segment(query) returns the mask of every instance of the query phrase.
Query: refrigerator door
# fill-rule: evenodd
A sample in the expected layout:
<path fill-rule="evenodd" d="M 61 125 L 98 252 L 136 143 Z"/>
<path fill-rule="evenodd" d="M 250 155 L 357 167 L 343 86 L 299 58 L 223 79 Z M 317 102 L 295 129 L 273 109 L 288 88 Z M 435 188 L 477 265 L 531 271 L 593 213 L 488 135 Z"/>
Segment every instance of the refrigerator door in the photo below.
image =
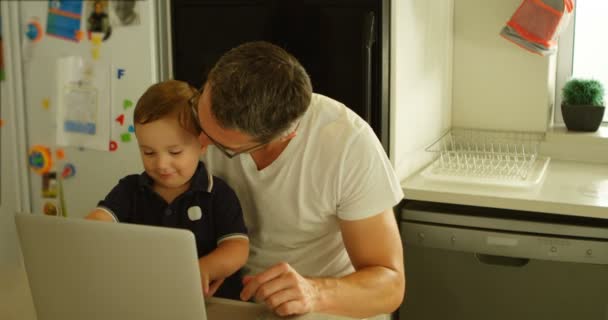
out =
<path fill-rule="evenodd" d="M 11 44 L 4 49 L 22 58 L 22 92 L 23 101 L 10 107 L 24 112 L 25 137 L 16 137 L 25 140 L 26 152 L 18 154 L 17 161 L 27 166 L 50 162 L 48 173 L 44 176 L 38 168 L 27 170 L 32 211 L 65 214 L 79 218 L 89 213 L 124 175 L 142 172 L 137 144 L 132 128 L 132 113 L 139 96 L 152 84 L 158 81 L 156 27 L 157 1 L 133 1 L 133 8 L 119 1 L 104 2 L 100 8 L 107 19 L 94 24 L 93 1 L 17 1 L 8 3 L 19 8 L 14 28 L 23 28 L 18 34 L 20 38 L 19 45 Z M 91 127 L 74 125 L 69 116 L 80 120 L 82 116 L 95 125 Z M 82 136 L 88 134 L 96 137 L 98 147 L 92 148 Z M 72 62 L 58 67 L 58 61 L 66 58 Z M 85 80 L 68 84 L 67 78 L 74 79 L 79 77 Z M 71 134 L 71 141 L 62 141 L 61 136 Z M 53 206 L 58 208 L 66 211 L 54 211 Z"/>
<path fill-rule="evenodd" d="M 27 199 L 23 197 L 20 172 L 24 172 L 24 163 L 17 161 L 17 155 L 24 153 L 24 147 L 18 143 L 18 138 L 22 136 L 19 123 L 23 121 L 23 114 L 11 107 L 18 102 L 19 96 L 14 93 L 18 90 L 19 81 L 15 81 L 18 74 L 18 57 L 13 56 L 10 51 L 6 51 L 6 47 L 12 44 L 18 44 L 17 31 L 11 20 L 14 16 L 9 14 L 16 11 L 3 1 L 0 5 L 2 47 L 5 49 L 0 52 L 3 56 L 4 79 L 0 81 L 0 266 L 12 265 L 18 265 L 19 257 L 14 219 L 15 212 L 22 209 L 22 205 Z M 18 170 L 20 166 L 23 170 Z"/>
<path fill-rule="evenodd" d="M 22 181 L 26 181 L 25 174 L 25 163 L 17 160 L 18 156 L 25 154 L 25 136 L 22 131 L 23 111 L 12 107 L 18 104 L 21 97 L 15 93 L 21 90 L 20 65 L 20 57 L 13 54 L 5 48 L 19 44 L 19 27 L 15 20 L 17 16 L 17 8 L 6 1 L 0 1 L 1 35 L 0 53 L 2 57 L 4 76 L 0 81 L 0 285 L 0 318 L 8 320 L 36 320 L 36 315 L 21 258 L 14 220 L 16 211 L 28 210 L 29 202 L 27 187 Z"/>

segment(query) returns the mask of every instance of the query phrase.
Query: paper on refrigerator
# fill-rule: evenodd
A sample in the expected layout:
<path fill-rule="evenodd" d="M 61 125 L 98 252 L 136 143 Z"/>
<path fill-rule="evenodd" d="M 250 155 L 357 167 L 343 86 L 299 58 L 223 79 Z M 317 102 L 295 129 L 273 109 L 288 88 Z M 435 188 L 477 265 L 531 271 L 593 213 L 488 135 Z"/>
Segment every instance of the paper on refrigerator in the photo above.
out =
<path fill-rule="evenodd" d="M 109 64 L 98 61 L 93 61 L 77 56 L 60 58 L 57 62 L 57 100 L 58 104 L 57 115 L 57 145 L 80 147 L 108 151 L 110 139 L 110 72 Z"/>

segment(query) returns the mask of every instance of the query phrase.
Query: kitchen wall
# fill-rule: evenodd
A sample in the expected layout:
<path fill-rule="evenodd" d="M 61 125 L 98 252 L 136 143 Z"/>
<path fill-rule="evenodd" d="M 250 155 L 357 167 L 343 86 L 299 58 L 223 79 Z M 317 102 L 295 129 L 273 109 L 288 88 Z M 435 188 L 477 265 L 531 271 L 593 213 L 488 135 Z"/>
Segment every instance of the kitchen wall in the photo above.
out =
<path fill-rule="evenodd" d="M 532 131 L 543 132 L 547 129 L 554 100 L 555 56 L 543 57 L 529 52 L 499 36 L 499 32 L 520 4 L 522 0 L 456 0 L 454 8 L 454 53 L 452 126 L 521 131 Z"/>
<path fill-rule="evenodd" d="M 545 132 L 550 122 L 554 100 L 555 56 L 543 57 L 529 52 L 501 37 L 499 32 L 520 4 L 522 0 L 407 0 L 393 2 L 392 12 L 391 93 L 392 114 L 391 157 L 399 178 L 403 179 L 425 166 L 435 155 L 424 150 L 451 127 L 464 127 L 501 130 Z"/>
<path fill-rule="evenodd" d="M 439 137 L 451 124 L 452 86 L 453 31 L 453 0 L 404 0 L 400 1 L 392 1 L 391 32 L 392 49 L 391 54 L 391 159 L 399 178 L 403 179 L 423 166 L 433 158 L 433 154 L 425 151 L 426 147 Z"/>

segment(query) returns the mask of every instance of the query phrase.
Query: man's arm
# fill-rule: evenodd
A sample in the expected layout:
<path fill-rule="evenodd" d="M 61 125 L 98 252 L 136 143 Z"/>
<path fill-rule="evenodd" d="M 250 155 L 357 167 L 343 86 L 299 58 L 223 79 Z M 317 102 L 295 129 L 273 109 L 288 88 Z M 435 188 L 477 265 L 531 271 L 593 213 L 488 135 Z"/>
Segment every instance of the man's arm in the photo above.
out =
<path fill-rule="evenodd" d="M 342 315 L 353 317 L 366 317 L 394 311 L 402 302 L 405 290 L 405 280 L 402 244 L 392 209 L 388 209 L 379 214 L 365 219 L 351 221 L 341 220 L 340 225 L 345 246 L 356 271 L 341 278 L 305 278 L 300 275 L 286 263 L 280 263 L 257 275 L 244 278 L 246 284 L 240 299 L 247 300 L 254 296 L 258 301 L 262 301 L 278 315 L 300 314 L 310 312 L 318 312 Z"/>

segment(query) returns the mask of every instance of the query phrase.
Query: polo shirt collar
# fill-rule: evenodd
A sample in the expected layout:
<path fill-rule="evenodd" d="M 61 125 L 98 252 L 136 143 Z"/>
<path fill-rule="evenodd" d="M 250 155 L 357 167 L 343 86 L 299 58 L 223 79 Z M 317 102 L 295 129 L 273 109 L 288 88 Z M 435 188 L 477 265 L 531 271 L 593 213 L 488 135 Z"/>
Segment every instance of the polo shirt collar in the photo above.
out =
<path fill-rule="evenodd" d="M 196 191 L 211 192 L 213 187 L 213 177 L 207 170 L 203 162 L 199 162 L 197 168 L 192 178 L 190 186 L 188 191 Z M 139 177 L 138 182 L 140 186 L 152 189 L 153 183 L 153 179 L 144 171 Z"/>

